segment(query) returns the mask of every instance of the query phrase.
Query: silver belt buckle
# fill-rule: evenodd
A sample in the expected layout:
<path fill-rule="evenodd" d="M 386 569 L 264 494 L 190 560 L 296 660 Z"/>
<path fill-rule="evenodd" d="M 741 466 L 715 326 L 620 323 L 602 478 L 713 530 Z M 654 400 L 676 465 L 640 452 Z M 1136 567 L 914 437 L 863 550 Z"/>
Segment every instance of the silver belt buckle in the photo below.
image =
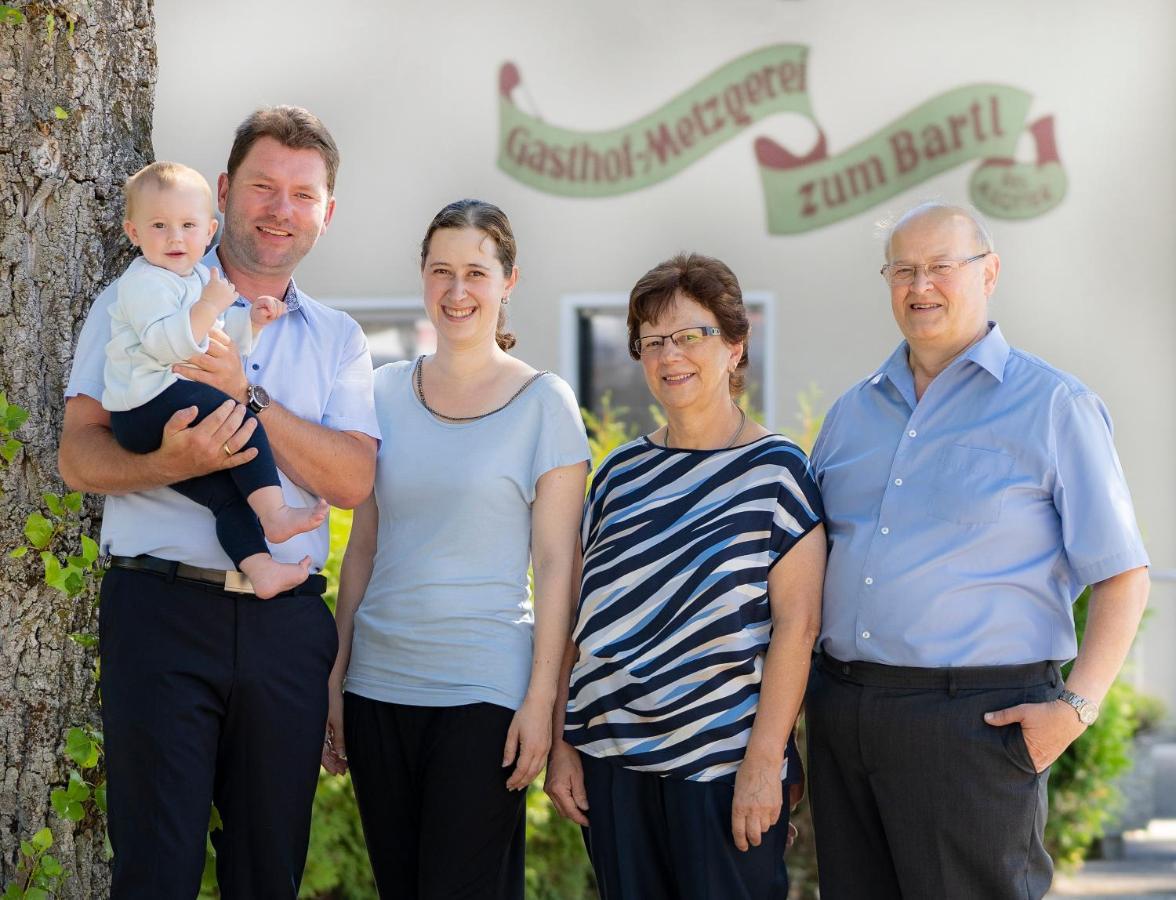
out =
<path fill-rule="evenodd" d="M 225 572 L 224 590 L 228 592 L 248 594 L 253 594 L 254 590 L 250 580 L 247 576 L 235 570 Z"/>

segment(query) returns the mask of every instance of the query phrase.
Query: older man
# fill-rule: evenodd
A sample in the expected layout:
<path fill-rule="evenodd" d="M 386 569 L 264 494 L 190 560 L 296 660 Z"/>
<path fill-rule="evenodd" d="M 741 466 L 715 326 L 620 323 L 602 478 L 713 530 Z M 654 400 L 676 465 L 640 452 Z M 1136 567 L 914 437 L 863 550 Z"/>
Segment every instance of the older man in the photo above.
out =
<path fill-rule="evenodd" d="M 268 327 L 243 364 L 237 348 L 221 332 L 186 375 L 219 388 L 231 399 L 194 426 L 195 409 L 175 414 L 158 451 L 140 456 L 124 451 L 111 435 L 109 414 L 100 405 L 113 285 L 95 301 L 82 332 L 69 384 L 59 462 L 62 477 L 74 488 L 107 494 L 101 543 L 112 564 L 102 583 L 100 615 L 103 715 L 109 785 L 109 830 L 113 851 L 113 898 L 193 898 L 199 890 L 211 802 L 215 802 L 225 826 L 213 834 L 223 897 L 295 897 L 303 868 L 327 709 L 327 678 L 337 649 L 334 622 L 321 597 L 326 579 L 315 573 L 301 586 L 264 602 L 255 597 L 220 547 L 210 511 L 163 486 L 243 462 L 255 451 L 240 452 L 256 421 L 241 422 L 247 404 L 267 431 L 288 503 L 310 507 L 319 496 L 342 508 L 356 505 L 372 491 L 378 430 L 372 403 L 372 370 L 365 338 L 355 321 L 318 303 L 294 286 L 293 270 L 329 225 L 334 209 L 333 191 L 339 156 L 331 135 L 315 116 L 295 106 L 259 109 L 240 126 L 217 190 L 225 222 L 223 238 L 203 261 L 222 270 L 246 301 L 267 294 L 285 299 L 288 313 Z M 271 548 L 274 558 L 289 563 L 308 555 L 317 570 L 326 561 L 327 524 Z"/>
<path fill-rule="evenodd" d="M 1001 267 L 990 237 L 980 220 L 965 209 L 935 203 L 918 206 L 897 220 L 887 239 L 884 275 L 903 342 L 880 368 L 836 401 L 811 456 L 824 497 L 830 552 L 824 591 L 824 621 L 808 697 L 810 780 L 823 900 L 994 900 L 1041 897 L 1049 888 L 1053 866 L 1042 844 L 1049 765 L 1096 719 L 1099 705 L 1124 661 L 1146 602 L 1148 563 L 1112 439 L 1109 415 L 1099 398 L 1075 378 L 1008 344 L 987 310 Z M 1071 603 L 1087 584 L 1093 587 L 1082 648 L 1077 648 Z M 1058 665 L 1077 656 L 1067 683 L 1061 684 Z"/>

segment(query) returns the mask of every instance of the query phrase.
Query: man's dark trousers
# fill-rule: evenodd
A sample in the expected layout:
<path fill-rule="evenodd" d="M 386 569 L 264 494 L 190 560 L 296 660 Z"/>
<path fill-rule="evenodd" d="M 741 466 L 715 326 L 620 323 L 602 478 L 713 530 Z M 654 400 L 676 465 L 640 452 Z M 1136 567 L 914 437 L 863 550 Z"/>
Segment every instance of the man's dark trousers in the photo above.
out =
<path fill-rule="evenodd" d="M 222 898 L 295 898 L 304 864 L 327 710 L 327 680 L 338 645 L 332 616 L 318 594 L 286 594 L 267 600 L 185 580 L 114 568 L 107 572 L 102 583 L 100 617 L 101 685 L 108 785 L 108 825 L 114 851 L 112 900 L 192 900 L 199 890 L 211 804 L 214 800 L 225 827 L 212 835 Z"/>
<path fill-rule="evenodd" d="M 1022 666 L 943 669 L 912 669 L 836 660 L 817 654 L 806 700 L 809 780 L 822 900 L 1038 900 L 1049 890 L 1053 865 L 1041 842 L 1047 810 L 1047 772 L 1035 772 L 1018 724 L 998 729 L 983 722 L 983 713 L 1030 702 L 1056 700 L 1061 680 L 1055 663 Z"/>

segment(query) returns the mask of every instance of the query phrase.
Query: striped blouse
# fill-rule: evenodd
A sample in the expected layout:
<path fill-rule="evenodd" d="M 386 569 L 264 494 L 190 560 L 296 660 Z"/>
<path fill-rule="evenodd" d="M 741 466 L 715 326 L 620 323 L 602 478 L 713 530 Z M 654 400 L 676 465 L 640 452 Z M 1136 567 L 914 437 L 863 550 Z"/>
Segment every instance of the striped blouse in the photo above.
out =
<path fill-rule="evenodd" d="M 572 676 L 564 737 L 581 751 L 633 769 L 686 780 L 732 781 L 742 760 L 756 712 L 764 658 L 772 632 L 767 584 L 770 567 L 824 517 L 820 497 L 803 451 L 782 436 L 773 433 L 741 447 L 719 450 L 667 449 L 642 438 L 618 448 L 599 465 L 586 501 L 582 525 L 584 567 L 574 638 L 578 653 Z M 783 776 L 790 781 L 788 760 L 795 752 L 790 741 Z"/>

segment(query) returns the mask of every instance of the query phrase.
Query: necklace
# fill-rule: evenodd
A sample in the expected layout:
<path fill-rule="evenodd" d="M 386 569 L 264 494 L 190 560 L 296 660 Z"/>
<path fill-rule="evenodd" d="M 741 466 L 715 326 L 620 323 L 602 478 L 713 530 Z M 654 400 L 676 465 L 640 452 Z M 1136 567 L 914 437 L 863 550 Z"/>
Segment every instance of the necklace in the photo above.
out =
<path fill-rule="evenodd" d="M 417 358 L 414 368 L 414 385 L 417 398 L 426 411 L 436 418 L 451 422 L 464 422 L 475 421 L 495 414 L 503 410 L 522 394 L 532 383 L 547 373 L 546 371 L 540 371 L 531 376 L 505 403 L 494 409 L 484 413 L 471 416 L 451 416 L 437 411 L 430 407 L 425 398 L 423 390 L 422 366 L 424 355 Z"/>
<path fill-rule="evenodd" d="M 742 433 L 746 423 L 746 411 L 741 407 L 739 408 L 740 418 L 737 428 L 727 443 L 722 447 L 717 449 L 723 450 L 731 448 L 736 442 Z M 667 449 L 674 449 L 670 447 L 670 427 L 667 422 L 665 439 L 662 446 Z"/>

